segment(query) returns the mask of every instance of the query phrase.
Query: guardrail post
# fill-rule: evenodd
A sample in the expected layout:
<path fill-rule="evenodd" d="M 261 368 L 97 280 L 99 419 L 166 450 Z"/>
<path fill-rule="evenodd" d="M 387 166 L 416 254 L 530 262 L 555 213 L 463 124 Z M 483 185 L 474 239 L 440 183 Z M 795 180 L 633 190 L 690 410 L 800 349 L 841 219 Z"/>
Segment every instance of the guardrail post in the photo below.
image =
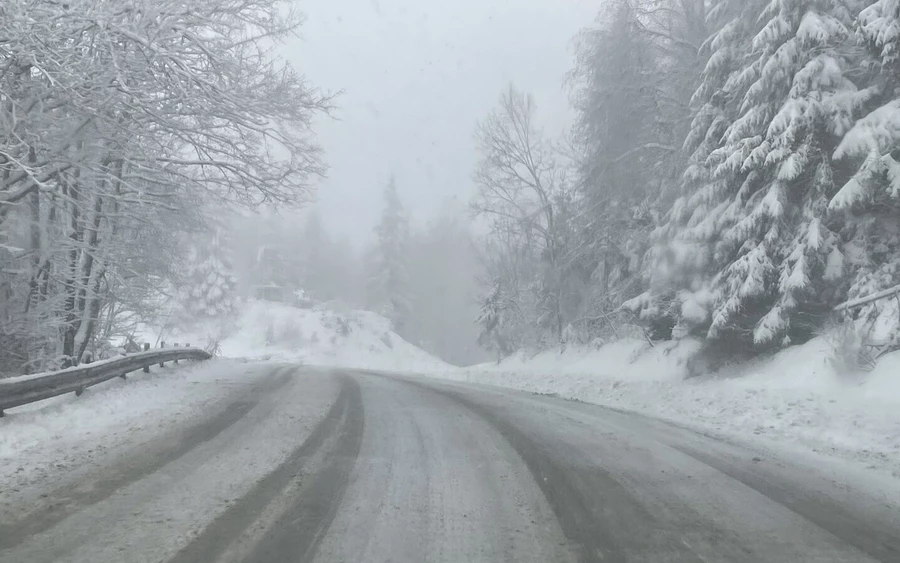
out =
<path fill-rule="evenodd" d="M 162 341 L 160 343 L 160 349 L 165 348 L 165 343 L 166 342 Z M 161 361 L 159 364 L 160 368 L 164 367 L 164 362 Z"/>
<path fill-rule="evenodd" d="M 143 351 L 149 351 L 150 348 L 150 344 L 145 342 L 143 345 Z M 150 372 L 150 368 L 149 364 L 143 367 L 143 371 L 144 373 L 148 373 Z"/>
<path fill-rule="evenodd" d="M 78 397 L 80 397 L 83 393 L 85 389 L 84 387 L 80 387 L 75 390 L 75 395 Z"/>
<path fill-rule="evenodd" d="M 179 345 L 177 342 L 172 345 L 176 348 L 180 346 Z M 178 364 L 178 360 L 176 357 L 173 362 L 174 364 Z"/>

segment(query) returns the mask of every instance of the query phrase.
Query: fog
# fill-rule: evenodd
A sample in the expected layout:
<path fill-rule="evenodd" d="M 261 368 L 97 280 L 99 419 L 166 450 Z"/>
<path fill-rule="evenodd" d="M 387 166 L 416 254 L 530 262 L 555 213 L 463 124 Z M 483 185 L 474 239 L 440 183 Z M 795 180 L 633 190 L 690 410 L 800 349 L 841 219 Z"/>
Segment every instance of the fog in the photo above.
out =
<path fill-rule="evenodd" d="M 0 0 L 0 562 L 260 561 L 898 561 L 900 530 L 900 336 L 900 0 Z"/>
<path fill-rule="evenodd" d="M 632 337 L 648 342 L 691 336 L 724 356 L 754 356 L 810 340 L 833 323 L 853 327 L 855 341 L 900 344 L 893 296 L 900 290 L 900 86 L 898 80 L 897 0 L 808 7 L 727 0 L 331 0 L 231 2 L 227 0 L 79 0 L 69 3 L 23 0 L 0 5 L 0 373 L 13 374 L 76 364 L 163 325 L 234 324 L 250 299 L 328 309 L 366 309 L 384 317 L 397 335 L 451 363 L 467 364 L 528 351 L 591 345 Z"/>
<path fill-rule="evenodd" d="M 542 125 L 555 134 L 571 125 L 572 109 L 562 80 L 573 65 L 572 37 L 595 18 L 599 0 L 464 0 L 453 2 L 429 0 L 304 0 L 300 5 L 307 17 L 299 38 L 285 45 L 284 54 L 316 84 L 331 91 L 341 91 L 333 119 L 319 119 L 315 127 L 330 167 L 327 178 L 318 183 L 319 209 L 329 230 L 349 236 L 357 244 L 369 240 L 378 217 L 382 187 L 391 173 L 397 176 L 399 191 L 414 224 L 422 225 L 450 200 L 464 205 L 473 192 L 471 175 L 476 158 L 474 126 L 496 103 L 500 93 L 511 81 L 534 95 L 541 110 Z"/>
<path fill-rule="evenodd" d="M 496 105 L 502 91 L 512 82 L 533 94 L 540 109 L 541 126 L 552 136 L 562 136 L 572 123 L 573 112 L 564 78 L 573 66 L 573 39 L 579 29 L 594 20 L 599 2 L 595 0 L 542 0 L 525 4 L 511 0 L 445 2 L 413 0 L 306 0 L 300 5 L 306 19 L 299 37 L 282 46 L 282 54 L 322 89 L 338 93 L 331 117 L 319 117 L 314 126 L 330 169 L 316 185 L 316 203 L 304 212 L 281 211 L 275 219 L 267 213 L 259 225 L 313 223 L 321 225 L 322 234 L 282 231 L 266 244 L 284 244 L 302 254 L 324 237 L 328 246 L 307 262 L 321 281 L 302 284 L 318 299 L 336 299 L 380 311 L 380 305 L 367 296 L 367 256 L 375 251 L 376 229 L 384 207 L 383 190 L 393 175 L 411 234 L 409 253 L 409 324 L 400 334 L 451 363 L 468 364 L 494 357 L 478 343 L 482 269 L 468 203 L 476 191 L 472 178 L 478 156 L 474 125 Z M 243 260 L 249 272 L 255 263 Z"/>

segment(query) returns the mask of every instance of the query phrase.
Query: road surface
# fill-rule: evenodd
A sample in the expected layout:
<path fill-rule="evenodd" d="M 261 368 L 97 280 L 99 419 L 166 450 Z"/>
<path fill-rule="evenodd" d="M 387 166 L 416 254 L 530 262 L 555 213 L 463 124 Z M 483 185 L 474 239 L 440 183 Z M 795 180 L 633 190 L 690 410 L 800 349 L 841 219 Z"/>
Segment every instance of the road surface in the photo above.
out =
<path fill-rule="evenodd" d="M 897 491 L 881 491 L 829 467 L 811 467 L 642 417 L 590 405 L 495 388 L 365 372 L 280 367 L 250 383 L 214 411 L 188 426 L 137 446 L 128 454 L 44 492 L 38 501 L 0 520 L 0 563 L 83 562 L 262 563 L 319 562 L 786 562 L 900 562 L 900 517 L 893 502 Z"/>

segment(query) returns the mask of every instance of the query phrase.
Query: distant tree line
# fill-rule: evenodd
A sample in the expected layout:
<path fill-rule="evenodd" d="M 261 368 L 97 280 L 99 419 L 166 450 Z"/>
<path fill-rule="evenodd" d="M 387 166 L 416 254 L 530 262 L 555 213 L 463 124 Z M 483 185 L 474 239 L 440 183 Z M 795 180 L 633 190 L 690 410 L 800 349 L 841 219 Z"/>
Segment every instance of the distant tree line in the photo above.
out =
<path fill-rule="evenodd" d="M 312 207 L 301 214 L 251 216 L 233 221 L 228 245 L 234 257 L 233 266 L 225 269 L 234 272 L 237 282 L 236 295 L 289 302 L 301 306 L 324 303 L 335 309 L 346 307 L 364 308 L 378 313 L 390 320 L 393 330 L 410 342 L 451 363 L 465 365 L 485 360 L 489 357 L 477 342 L 478 283 L 477 276 L 481 268 L 465 207 L 446 203 L 435 217 L 417 224 L 411 222 L 400 191 L 400 182 L 392 176 L 383 185 L 373 184 L 374 189 L 382 189 L 382 208 L 370 240 L 354 245 L 329 230 L 316 208 Z"/>

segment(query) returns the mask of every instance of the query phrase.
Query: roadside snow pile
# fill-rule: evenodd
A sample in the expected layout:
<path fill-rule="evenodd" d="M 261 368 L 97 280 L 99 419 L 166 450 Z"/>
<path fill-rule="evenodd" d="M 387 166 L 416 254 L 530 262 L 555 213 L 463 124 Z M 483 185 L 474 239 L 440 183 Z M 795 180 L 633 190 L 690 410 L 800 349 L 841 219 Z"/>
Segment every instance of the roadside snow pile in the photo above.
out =
<path fill-rule="evenodd" d="M 611 374 L 603 378 L 627 373 L 628 381 L 648 381 L 683 380 L 687 374 L 687 362 L 700 348 L 699 341 L 685 340 L 659 344 L 651 348 L 645 340 L 625 339 L 600 347 L 571 347 L 565 350 L 546 351 L 535 355 L 524 352 L 519 352 L 499 363 L 487 363 L 471 367 L 468 371 L 495 373 L 540 375 L 541 379 L 555 386 L 577 385 L 581 383 L 592 383 L 591 378 L 600 376 L 599 372 Z"/>
<path fill-rule="evenodd" d="M 150 374 L 141 374 L 126 381 L 117 378 L 90 388 L 80 397 L 69 394 L 6 410 L 8 415 L 0 424 L 0 491 L 14 481 L 20 488 L 58 469 L 80 464 L 114 447 L 136 440 L 138 434 L 152 434 L 209 410 L 212 404 L 221 400 L 234 390 L 268 371 L 236 362 L 212 361 L 195 364 L 183 364 L 174 368 L 169 364 L 164 368 L 153 367 Z"/>
<path fill-rule="evenodd" d="M 443 375 L 448 378 L 497 385 L 635 411 L 698 428 L 744 437 L 755 437 L 800 445 L 819 452 L 859 461 L 871 467 L 888 470 L 900 478 L 900 353 L 888 354 L 869 374 L 841 377 L 830 363 L 831 349 L 826 340 L 820 338 L 786 350 L 769 359 L 686 380 L 688 359 L 699 349 L 699 344 L 689 340 L 658 344 L 651 348 L 645 341 L 625 340 L 597 348 L 580 348 L 559 352 L 545 352 L 532 357 L 520 353 L 499 363 L 479 365 Z"/>
<path fill-rule="evenodd" d="M 447 364 L 406 341 L 390 330 L 390 321 L 372 312 L 345 308 L 332 304 L 321 304 L 307 309 L 261 300 L 250 300 L 240 306 L 236 319 L 219 342 L 219 355 L 223 357 L 300 362 L 308 365 L 331 366 L 413 372 L 443 370 L 450 368 Z M 192 342 L 206 342 L 210 338 L 195 330 L 193 334 L 184 332 L 170 336 L 171 341 Z"/>

